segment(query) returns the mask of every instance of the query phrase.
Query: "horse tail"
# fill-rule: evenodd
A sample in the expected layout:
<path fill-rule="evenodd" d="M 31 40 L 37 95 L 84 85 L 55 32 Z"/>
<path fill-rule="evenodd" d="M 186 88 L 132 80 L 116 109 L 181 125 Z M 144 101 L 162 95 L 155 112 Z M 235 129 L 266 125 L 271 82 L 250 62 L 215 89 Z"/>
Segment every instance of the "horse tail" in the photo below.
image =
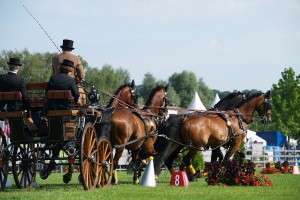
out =
<path fill-rule="evenodd" d="M 105 137 L 110 138 L 111 121 L 111 117 L 115 109 L 113 108 L 108 108 L 104 110 L 101 115 L 101 120 L 99 124 L 99 126 L 97 126 L 97 135 L 99 139 L 102 136 L 107 136 Z"/>
<path fill-rule="evenodd" d="M 161 167 L 164 163 L 169 153 L 169 150 L 171 146 L 173 141 L 172 140 L 174 137 L 177 129 L 179 125 L 183 118 L 183 115 L 170 115 L 168 119 L 163 124 L 158 127 L 158 134 L 159 136 L 156 141 L 154 145 L 155 149 L 157 153 L 155 157 L 154 164 L 155 174 L 157 175 L 161 172 Z"/>

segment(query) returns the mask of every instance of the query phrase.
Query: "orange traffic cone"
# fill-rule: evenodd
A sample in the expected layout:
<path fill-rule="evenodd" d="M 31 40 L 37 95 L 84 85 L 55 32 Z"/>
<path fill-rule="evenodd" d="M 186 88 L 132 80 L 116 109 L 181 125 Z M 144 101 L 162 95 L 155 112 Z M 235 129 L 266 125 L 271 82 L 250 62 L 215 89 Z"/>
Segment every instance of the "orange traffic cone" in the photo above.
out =
<path fill-rule="evenodd" d="M 139 185 L 143 186 L 156 187 L 155 173 L 154 169 L 153 158 L 151 155 L 149 158 L 149 162 L 142 177 L 141 181 Z"/>

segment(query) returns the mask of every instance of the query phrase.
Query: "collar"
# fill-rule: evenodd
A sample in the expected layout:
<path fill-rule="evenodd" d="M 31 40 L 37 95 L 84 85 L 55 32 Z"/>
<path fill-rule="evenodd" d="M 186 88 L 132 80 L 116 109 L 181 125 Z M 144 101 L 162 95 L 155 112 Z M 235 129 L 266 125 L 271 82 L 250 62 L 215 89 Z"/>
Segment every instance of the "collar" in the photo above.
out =
<path fill-rule="evenodd" d="M 17 72 L 15 71 L 9 71 L 9 73 L 12 73 L 17 74 Z"/>

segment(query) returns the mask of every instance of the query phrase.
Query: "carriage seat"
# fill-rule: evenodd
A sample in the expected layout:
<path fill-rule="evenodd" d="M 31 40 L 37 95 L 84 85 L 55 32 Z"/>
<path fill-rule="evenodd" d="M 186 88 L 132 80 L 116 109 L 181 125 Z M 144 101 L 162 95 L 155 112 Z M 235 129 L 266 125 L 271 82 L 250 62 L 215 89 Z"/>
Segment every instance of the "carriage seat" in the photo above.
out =
<path fill-rule="evenodd" d="M 1 101 L 10 102 L 8 101 L 17 102 L 22 102 L 22 96 L 21 92 L 17 91 L 13 91 L 15 92 L 0 92 L 0 103 Z M 18 118 L 22 117 L 27 113 L 23 111 L 12 111 L 10 112 L 0 112 L 0 118 Z"/>
<path fill-rule="evenodd" d="M 39 110 L 39 109 L 43 109 L 43 107 L 45 103 L 45 91 L 47 87 L 48 82 L 33 82 L 29 83 L 26 83 L 26 87 L 28 95 L 29 101 L 31 108 L 35 109 L 35 108 Z"/>
<path fill-rule="evenodd" d="M 72 102 L 73 104 L 74 102 L 74 98 L 70 90 L 49 90 L 47 93 L 47 99 L 54 100 L 67 100 Z M 79 110 L 75 109 L 69 109 L 67 110 L 49 110 L 47 116 L 77 116 L 79 112 Z M 76 106 L 80 106 L 81 105 L 75 104 Z"/>

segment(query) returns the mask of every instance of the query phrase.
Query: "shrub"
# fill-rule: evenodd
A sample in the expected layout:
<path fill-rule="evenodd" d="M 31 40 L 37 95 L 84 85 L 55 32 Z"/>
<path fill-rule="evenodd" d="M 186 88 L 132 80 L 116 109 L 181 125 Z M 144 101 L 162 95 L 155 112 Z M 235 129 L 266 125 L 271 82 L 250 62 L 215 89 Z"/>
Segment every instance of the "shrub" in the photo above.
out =
<path fill-rule="evenodd" d="M 255 170 L 253 161 L 247 160 L 242 159 L 238 161 L 236 160 L 231 160 L 220 162 L 219 161 L 211 163 L 206 163 L 204 171 L 207 173 L 207 178 L 204 180 L 210 185 L 234 185 L 255 186 L 268 186 L 273 185 L 271 181 L 267 176 L 263 174 L 259 175 L 255 175 Z"/>
<path fill-rule="evenodd" d="M 279 161 L 274 164 L 275 163 L 266 163 L 265 168 L 262 169 L 261 174 L 281 174 L 279 173 L 286 174 L 291 174 L 293 171 L 293 167 L 289 165 L 288 161 L 284 161 L 283 163 L 279 163 L 281 162 Z"/>

